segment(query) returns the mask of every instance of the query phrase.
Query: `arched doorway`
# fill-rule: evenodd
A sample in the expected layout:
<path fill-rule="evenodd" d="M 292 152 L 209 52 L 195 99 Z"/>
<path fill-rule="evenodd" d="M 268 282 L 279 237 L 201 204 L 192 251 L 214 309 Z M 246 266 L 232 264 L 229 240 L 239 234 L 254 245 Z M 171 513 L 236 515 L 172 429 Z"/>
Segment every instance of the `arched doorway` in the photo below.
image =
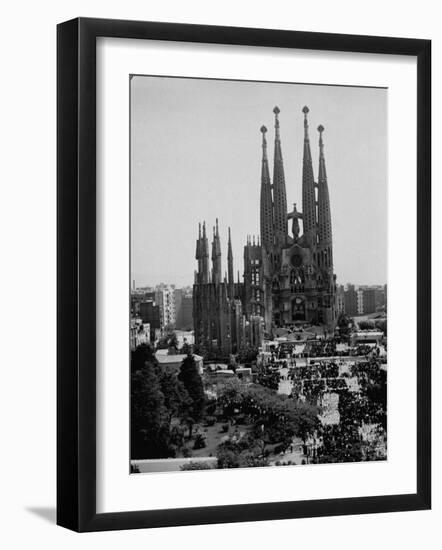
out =
<path fill-rule="evenodd" d="M 292 321 L 305 321 L 306 319 L 306 313 L 305 298 L 301 296 L 298 296 L 292 299 Z"/>

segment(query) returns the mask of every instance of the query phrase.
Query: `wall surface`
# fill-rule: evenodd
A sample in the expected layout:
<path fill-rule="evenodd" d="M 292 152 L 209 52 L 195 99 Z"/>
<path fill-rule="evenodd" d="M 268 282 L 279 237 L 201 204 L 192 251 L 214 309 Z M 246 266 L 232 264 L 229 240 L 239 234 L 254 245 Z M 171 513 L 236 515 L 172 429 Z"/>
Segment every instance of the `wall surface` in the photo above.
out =
<path fill-rule="evenodd" d="M 409 513 L 164 529 L 159 530 L 77 535 L 55 526 L 55 135 L 55 25 L 64 20 L 82 16 L 292 29 L 300 30 L 429 38 L 433 39 L 433 151 L 441 151 L 442 44 L 440 7 L 436 0 L 389 2 L 378 0 L 364 2 L 316 0 L 312 3 L 291 1 L 253 2 L 230 0 L 215 2 L 167 0 L 160 2 L 81 0 L 26 2 L 4 4 L 1 36 L 2 72 L 0 129 L 2 141 L 0 223 L 2 262 L 0 291 L 1 329 L 0 363 L 2 368 L 0 405 L 1 413 L 0 495 L 2 526 L 0 537 L 3 547 L 8 549 L 32 547 L 57 548 L 95 548 L 98 543 L 110 549 L 125 547 L 216 549 L 248 547 L 262 549 L 277 547 L 343 549 L 356 547 L 360 549 L 436 547 L 442 518 L 441 485 L 441 399 L 434 389 L 434 488 L 433 511 Z M 441 388 L 440 315 L 434 317 L 434 388 Z M 434 183 L 433 212 L 439 216 L 441 203 L 441 158 L 434 153 L 433 179 Z M 434 223 L 434 280 L 441 280 L 440 216 Z M 441 310 L 441 289 L 436 287 L 433 295 L 434 311 Z M 25 318 L 30 310 L 36 317 Z"/>

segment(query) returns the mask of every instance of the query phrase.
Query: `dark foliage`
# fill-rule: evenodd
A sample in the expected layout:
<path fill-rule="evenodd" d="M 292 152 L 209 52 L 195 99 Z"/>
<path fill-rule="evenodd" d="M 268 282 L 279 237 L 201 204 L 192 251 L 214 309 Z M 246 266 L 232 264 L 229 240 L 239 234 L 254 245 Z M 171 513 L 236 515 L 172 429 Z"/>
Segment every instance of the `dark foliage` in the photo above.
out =
<path fill-rule="evenodd" d="M 174 456 L 174 451 L 170 444 L 169 437 L 169 424 L 170 420 L 163 393 L 153 364 L 146 362 L 143 368 L 132 373 L 131 378 L 131 458 L 153 458 Z"/>
<path fill-rule="evenodd" d="M 205 397 L 203 383 L 193 356 L 187 356 L 182 363 L 178 377 L 179 380 L 187 391 L 190 399 L 186 407 L 186 413 L 194 422 L 198 422 L 202 419 L 205 402 Z"/>

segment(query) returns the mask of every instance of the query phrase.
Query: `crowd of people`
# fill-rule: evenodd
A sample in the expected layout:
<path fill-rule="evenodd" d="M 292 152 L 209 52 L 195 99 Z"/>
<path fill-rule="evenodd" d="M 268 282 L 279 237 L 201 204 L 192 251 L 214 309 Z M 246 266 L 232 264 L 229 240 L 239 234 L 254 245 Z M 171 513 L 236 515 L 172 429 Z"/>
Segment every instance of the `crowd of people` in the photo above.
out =
<path fill-rule="evenodd" d="M 337 344 L 335 339 L 324 339 L 322 340 L 316 340 L 308 341 L 305 345 L 304 350 L 302 354 L 303 357 L 328 357 L 335 356 L 339 354 L 337 350 Z"/>
<path fill-rule="evenodd" d="M 345 377 L 327 377 L 338 372 L 338 365 L 333 362 L 322 362 L 314 367 L 295 368 L 293 392 L 294 397 L 303 396 L 308 402 L 320 405 L 322 396 L 328 392 L 337 393 L 339 397 L 338 402 L 339 422 L 332 424 L 323 423 L 316 432 L 307 438 L 303 445 L 305 457 L 313 462 L 339 462 L 386 459 L 386 370 L 382 368 L 381 363 L 377 357 L 371 357 L 366 360 L 351 365 Z M 348 382 L 352 379 L 358 382 L 352 386 Z"/>

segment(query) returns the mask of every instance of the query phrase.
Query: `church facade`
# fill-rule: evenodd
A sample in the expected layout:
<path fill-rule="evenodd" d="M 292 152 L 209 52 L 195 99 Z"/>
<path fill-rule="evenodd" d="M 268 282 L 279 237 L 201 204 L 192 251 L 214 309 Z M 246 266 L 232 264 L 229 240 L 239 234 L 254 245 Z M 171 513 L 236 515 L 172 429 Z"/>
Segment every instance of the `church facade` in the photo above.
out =
<path fill-rule="evenodd" d="M 235 283 L 230 227 L 228 232 L 227 271 L 223 278 L 221 271 L 221 248 L 218 221 L 213 229 L 211 259 L 205 223 L 200 225 L 196 248 L 197 267 L 193 291 L 193 312 L 196 344 L 202 353 L 211 352 L 225 355 L 249 346 L 259 346 L 264 336 L 271 338 L 275 329 L 309 325 L 320 325 L 329 330 L 334 328 L 337 314 L 336 297 L 336 277 L 333 271 L 333 250 L 331 212 L 324 153 L 323 126 L 319 126 L 319 164 L 317 181 L 314 176 L 309 133 L 308 107 L 303 108 L 304 130 L 302 185 L 302 212 L 298 211 L 296 205 L 288 212 L 285 177 L 280 131 L 279 110 L 276 106 L 273 111 L 275 119 L 273 174 L 271 179 L 267 147 L 267 127 L 261 126 L 262 140 L 260 207 L 260 232 L 258 238 L 248 236 L 244 249 L 244 267 L 242 283 L 239 276 Z"/>

